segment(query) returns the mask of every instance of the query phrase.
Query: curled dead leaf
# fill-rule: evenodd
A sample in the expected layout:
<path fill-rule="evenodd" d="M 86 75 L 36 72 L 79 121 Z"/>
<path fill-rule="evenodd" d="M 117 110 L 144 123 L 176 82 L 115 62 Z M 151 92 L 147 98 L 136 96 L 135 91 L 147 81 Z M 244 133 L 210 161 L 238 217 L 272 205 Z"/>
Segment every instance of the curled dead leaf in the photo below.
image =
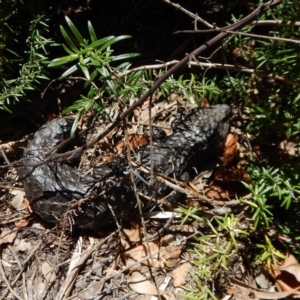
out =
<path fill-rule="evenodd" d="M 122 234 L 121 243 L 124 249 L 128 249 L 131 245 L 131 244 L 140 240 L 141 236 L 141 229 L 140 227 L 137 227 L 129 229 L 124 229 L 122 230 Z"/>
<path fill-rule="evenodd" d="M 131 150 L 136 148 L 144 145 L 149 143 L 149 138 L 144 135 L 132 134 L 128 136 L 128 138 Z M 126 144 L 123 140 L 122 140 L 118 142 L 115 147 L 118 152 L 122 152 L 123 153 L 127 151 Z"/>
<path fill-rule="evenodd" d="M 31 242 L 29 242 L 23 239 L 19 240 L 16 240 L 16 241 L 14 245 L 14 249 L 19 252 L 24 252 L 28 251 L 32 249 L 32 245 Z"/>
<path fill-rule="evenodd" d="M 15 229 L 14 231 L 9 229 L 3 229 L 2 233 L 1 231 L 0 240 L 0 245 L 7 243 L 12 243 L 15 239 L 17 235 L 17 231 Z"/>
<path fill-rule="evenodd" d="M 186 277 L 191 267 L 191 265 L 189 262 L 185 262 L 187 263 L 182 264 L 178 267 L 174 269 L 172 273 L 173 283 L 174 287 L 178 287 L 186 283 Z"/>
<path fill-rule="evenodd" d="M 51 265 L 47 262 L 45 262 L 47 261 L 43 262 L 41 267 L 42 271 L 43 274 L 45 278 L 47 283 L 49 284 L 53 282 L 56 278 L 54 271 L 54 270 Z"/>
<path fill-rule="evenodd" d="M 169 245 L 165 247 L 161 246 L 160 248 L 157 241 L 152 241 L 148 243 L 152 257 L 152 261 L 153 263 L 152 267 L 154 267 L 158 269 L 162 269 L 172 267 L 178 263 L 182 248 L 182 246 L 176 245 Z M 135 263 L 141 261 L 142 264 L 146 265 L 150 264 L 148 260 L 144 260 L 144 258 L 150 255 L 145 244 L 140 244 L 135 247 L 125 251 L 123 256 L 127 266 Z"/>
<path fill-rule="evenodd" d="M 233 166 L 232 166 L 228 168 L 220 167 L 216 168 L 214 175 L 214 180 L 220 181 L 223 182 L 239 182 L 244 181 L 249 183 L 251 182 L 251 178 L 250 176 L 244 169 Z"/>
<path fill-rule="evenodd" d="M 225 139 L 222 153 L 219 157 L 220 163 L 221 161 L 222 166 L 227 166 L 232 164 L 233 160 L 236 155 L 238 151 L 238 147 L 237 144 L 238 138 L 237 134 L 229 133 Z"/>
<path fill-rule="evenodd" d="M 284 292 L 269 292 L 251 287 L 251 286 L 232 278 L 229 279 L 234 283 L 232 287 L 230 292 L 234 295 L 234 299 L 242 299 L 246 300 L 259 299 L 273 299 L 275 300 L 284 298 L 294 294 L 297 293 L 297 289 L 294 289 L 290 291 Z"/>
<path fill-rule="evenodd" d="M 280 144 L 279 148 L 284 151 L 283 152 L 283 153 L 292 157 L 299 157 L 300 155 L 300 150 L 299 143 L 285 140 L 283 140 Z"/>
<path fill-rule="evenodd" d="M 230 196 L 229 191 L 224 189 L 219 186 L 215 185 L 210 185 L 212 186 L 206 186 L 204 190 L 204 193 L 208 198 L 220 200 L 225 200 L 229 198 Z"/>
<path fill-rule="evenodd" d="M 165 295 L 168 293 L 165 291 L 161 290 L 157 291 L 155 284 L 148 280 L 145 276 L 138 272 L 133 272 L 129 279 L 128 280 L 128 284 L 131 289 L 136 292 L 140 294 L 149 295 Z"/>
<path fill-rule="evenodd" d="M 27 226 L 28 226 L 28 225 L 30 222 L 32 218 L 28 217 L 26 218 L 25 218 L 19 221 L 15 222 L 15 226 L 18 228 L 23 228 Z"/>
<path fill-rule="evenodd" d="M 23 190 L 17 189 L 13 189 L 11 192 L 12 196 L 13 195 L 12 199 L 10 203 L 13 207 L 17 209 L 22 208 L 23 205 L 22 204 L 24 199 L 25 193 Z"/>
<path fill-rule="evenodd" d="M 272 268 L 271 270 L 265 267 L 264 270 L 275 280 L 277 285 L 281 288 L 282 291 L 287 292 L 300 288 L 300 266 L 298 262 L 292 254 L 288 253 L 283 263 L 280 267 L 276 268 Z M 300 294 L 299 290 L 293 292 L 294 295 L 298 295 L 297 299 Z"/>

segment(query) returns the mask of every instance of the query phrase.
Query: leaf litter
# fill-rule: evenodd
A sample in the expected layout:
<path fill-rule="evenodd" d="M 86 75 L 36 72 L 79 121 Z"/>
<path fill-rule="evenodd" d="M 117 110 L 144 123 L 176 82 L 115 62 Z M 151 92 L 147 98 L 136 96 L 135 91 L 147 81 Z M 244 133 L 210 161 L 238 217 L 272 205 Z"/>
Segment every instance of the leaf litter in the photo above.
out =
<path fill-rule="evenodd" d="M 151 212 L 146 218 L 145 228 L 133 220 L 129 225 L 114 232 L 109 228 L 92 232 L 67 232 L 58 227 L 52 228 L 35 217 L 26 215 L 29 206 L 20 188 L 13 190 L 14 198 L 7 199 L 13 208 L 9 215 L 7 210 L 1 230 L 0 243 L 3 249 L 1 255 L 2 267 L 0 271 L 2 277 L 8 280 L 1 292 L 2 300 L 15 293 L 19 298 L 38 299 L 91 299 L 98 297 L 109 297 L 109 299 L 142 299 L 148 295 L 164 295 L 166 299 L 180 299 L 176 289 L 193 283 L 190 275 L 198 273 L 198 267 L 191 263 L 193 258 L 197 258 L 193 253 L 188 262 L 185 255 L 189 244 L 199 233 L 199 222 L 183 224 L 175 217 L 168 226 L 164 227 L 172 211 L 163 216 L 161 212 Z M 189 196 L 186 205 L 195 201 L 194 206 L 205 210 L 220 209 L 231 202 L 229 198 L 244 195 L 245 190 L 239 190 L 240 182 L 252 180 L 240 164 L 238 137 L 236 134 L 229 134 L 226 140 L 218 161 L 212 164 L 184 188 Z M 128 146 L 133 149 L 149 142 L 149 130 L 145 124 L 149 124 L 149 103 L 146 103 L 139 111 L 135 111 L 130 127 L 129 144 L 122 139 L 123 133 L 117 130 L 94 149 L 88 149 L 80 164 L 87 167 L 95 156 L 100 154 L 108 160 L 111 152 L 125 152 Z M 167 135 L 171 134 L 170 124 L 178 108 L 180 101 L 167 103 L 159 97 L 152 102 L 151 115 L 154 126 L 164 129 Z M 235 282 L 231 289 L 231 295 L 261 295 L 259 290 L 242 286 Z M 279 271 L 282 275 L 289 270 L 298 270 L 298 265 L 292 264 L 293 267 L 283 265 Z M 283 291 L 281 295 L 292 295 L 297 289 L 292 286 L 290 291 Z M 92 138 L 100 134 L 95 125 L 95 130 L 89 134 L 88 138 Z M 158 292 L 157 289 L 163 282 L 167 282 L 166 286 Z M 199 196 L 199 200 L 195 200 L 195 193 Z M 20 264 L 15 263 L 16 257 Z M 141 123 L 143 130 L 139 131 Z"/>

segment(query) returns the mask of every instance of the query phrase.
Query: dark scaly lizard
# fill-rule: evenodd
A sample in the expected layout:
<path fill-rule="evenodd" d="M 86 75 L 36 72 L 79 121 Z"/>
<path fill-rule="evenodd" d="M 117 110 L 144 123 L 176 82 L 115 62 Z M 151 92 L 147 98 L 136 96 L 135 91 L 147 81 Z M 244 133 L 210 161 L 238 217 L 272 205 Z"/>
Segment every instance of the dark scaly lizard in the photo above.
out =
<path fill-rule="evenodd" d="M 43 154 L 68 138 L 73 121 L 71 118 L 59 118 L 49 122 L 43 126 L 35 134 L 24 153 L 24 161 L 18 171 L 25 189 L 26 195 L 34 212 L 47 222 L 54 223 L 60 220 L 71 207 L 74 200 L 87 199 L 80 206 L 76 205 L 71 209 L 70 219 L 74 226 L 86 228 L 95 228 L 109 224 L 114 221 L 110 208 L 118 218 L 125 218 L 133 212 L 136 206 L 135 197 L 128 174 L 129 168 L 126 157 L 117 157 L 110 162 L 94 169 L 90 175 L 86 176 L 80 171 L 54 161 L 46 161 Z M 228 121 L 231 109 L 226 105 L 217 105 L 202 109 L 197 108 L 178 114 L 172 124 L 173 134 L 167 137 L 162 131 L 155 135 L 152 146 L 146 145 L 134 150 L 131 154 L 137 165 L 142 165 L 150 167 L 150 147 L 153 147 L 153 159 L 154 173 L 158 172 L 180 180 L 186 172 L 193 168 L 196 160 L 204 161 L 209 158 L 200 155 L 205 151 L 216 153 L 225 137 L 228 131 Z M 134 173 L 138 190 L 146 195 L 157 199 L 165 196 L 171 192 L 170 188 L 154 179 L 153 185 L 148 185 L 150 175 L 136 169 Z M 168 200 L 174 201 L 178 197 L 172 197 Z M 101 190 L 107 191 L 100 195 Z"/>

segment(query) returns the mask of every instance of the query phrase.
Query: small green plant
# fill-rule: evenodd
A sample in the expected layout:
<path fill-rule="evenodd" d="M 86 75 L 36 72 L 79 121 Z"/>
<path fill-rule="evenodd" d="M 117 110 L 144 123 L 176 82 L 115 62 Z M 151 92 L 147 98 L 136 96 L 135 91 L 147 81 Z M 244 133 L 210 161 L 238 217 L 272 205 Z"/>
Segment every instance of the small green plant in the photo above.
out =
<path fill-rule="evenodd" d="M 189 220 L 195 220 L 201 223 L 201 232 L 206 232 L 197 237 L 197 242 L 191 243 L 192 249 L 190 252 L 193 258 L 191 261 L 193 265 L 197 268 L 197 272 L 191 273 L 191 279 L 197 288 L 193 288 L 189 286 L 185 286 L 184 288 L 188 293 L 180 296 L 185 299 L 217 299 L 217 298 L 212 291 L 212 282 L 219 276 L 220 272 L 230 272 L 232 262 L 238 254 L 239 248 L 238 238 L 242 236 L 248 236 L 249 233 L 239 228 L 240 226 L 238 217 L 234 216 L 233 214 L 225 216 L 221 218 L 215 218 L 212 223 L 208 220 L 203 220 L 198 216 L 199 210 L 198 208 L 189 208 L 187 209 L 181 208 L 182 220 L 181 225 L 185 224 Z"/>
<path fill-rule="evenodd" d="M 198 212 L 202 210 L 196 207 L 187 207 L 189 208 L 180 207 L 180 213 L 182 217 L 181 224 L 180 223 L 181 227 L 183 225 L 191 218 L 198 221 L 199 222 L 203 222 L 203 219 L 198 216 Z"/>
<path fill-rule="evenodd" d="M 124 54 L 116 56 L 113 56 L 110 46 L 122 40 L 130 38 L 130 36 L 126 35 L 117 37 L 113 36 L 105 37 L 107 38 L 98 39 L 91 23 L 88 21 L 88 27 L 90 38 L 90 40 L 84 39 L 72 21 L 66 16 L 66 20 L 69 30 L 72 31 L 68 33 L 63 26 L 59 26 L 66 43 L 62 45 L 64 49 L 69 55 L 55 59 L 47 66 L 51 67 L 55 67 L 67 64 L 76 60 L 76 63 L 63 73 L 60 78 L 65 78 L 80 69 L 86 78 L 88 84 L 100 75 L 104 80 L 108 80 L 107 83 L 110 87 L 112 92 L 117 96 L 112 79 L 114 69 L 110 67 L 111 63 L 116 61 L 125 60 L 136 56 L 140 54 L 134 53 Z"/>
<path fill-rule="evenodd" d="M 237 99 L 239 102 L 241 99 L 245 99 L 245 98 L 247 94 L 247 82 L 248 80 L 245 75 L 240 77 L 224 77 L 220 83 L 219 82 L 219 87 L 221 91 L 222 89 L 221 98 L 225 101 L 232 101 L 232 99 Z"/>
<path fill-rule="evenodd" d="M 14 6 L 15 11 L 5 10 L 1 10 L 0 25 L 2 31 L 0 47 L 1 55 L 1 66 L 0 71 L 1 75 L 0 84 L 0 108 L 11 113 L 11 109 L 9 107 L 22 99 L 23 100 L 29 101 L 27 96 L 29 92 L 39 90 L 40 80 L 46 80 L 48 79 L 45 67 L 45 63 L 48 59 L 49 46 L 54 42 L 50 39 L 44 37 L 44 35 L 47 31 L 47 24 L 48 20 L 43 16 L 39 16 L 30 21 L 30 24 L 26 41 L 26 49 L 18 52 L 14 51 L 12 47 L 16 47 L 19 32 L 11 28 L 8 22 L 8 20 L 12 15 L 17 13 L 17 8 Z M 16 4 L 17 2 L 13 1 L 11 5 Z M 19 70 L 17 76 L 15 70 Z M 8 16 L 4 14 L 8 12 Z"/>
<path fill-rule="evenodd" d="M 193 288 L 184 286 L 183 288 L 186 292 L 186 294 L 179 294 L 179 295 L 182 299 L 193 300 L 207 300 L 209 299 L 216 300 L 218 299 L 214 294 L 208 287 L 203 285 L 202 279 L 197 275 L 195 274 L 191 274 L 191 277 L 197 288 Z"/>
<path fill-rule="evenodd" d="M 243 235 L 247 236 L 249 233 L 239 228 L 239 220 L 235 215 L 231 214 L 231 215 L 225 217 L 221 219 L 216 219 L 216 221 L 219 225 L 221 229 L 229 233 L 230 238 L 236 250 L 238 250 L 238 245 L 236 240 L 236 236 Z"/>
<path fill-rule="evenodd" d="M 276 258 L 277 259 L 281 259 L 281 260 L 285 259 L 285 255 L 283 254 L 275 248 L 272 244 L 270 239 L 265 235 L 265 244 L 256 244 L 256 248 L 260 249 L 260 253 L 257 255 L 255 264 L 256 263 L 257 264 L 265 263 L 270 270 L 272 266 L 276 266 L 277 264 Z"/>
<path fill-rule="evenodd" d="M 300 193 L 300 186 L 296 182 L 299 175 L 295 174 L 295 179 L 291 181 L 291 179 L 284 171 L 284 169 L 269 169 L 262 167 L 256 166 L 252 168 L 251 172 L 253 183 L 251 184 L 244 184 L 252 194 L 252 200 L 243 200 L 241 201 L 249 205 L 254 213 L 252 217 L 254 221 L 254 230 L 256 230 L 258 225 L 262 223 L 268 228 L 270 223 L 271 218 L 273 215 L 272 210 L 278 205 L 288 210 L 293 202 L 296 202 Z"/>
<path fill-rule="evenodd" d="M 192 73 L 190 79 L 185 79 L 182 75 L 177 79 L 174 78 L 174 76 L 171 76 L 161 85 L 160 90 L 165 98 L 172 92 L 179 94 L 183 94 L 184 98 L 188 101 L 193 103 L 195 102 L 201 105 L 201 101 L 205 98 L 211 102 L 215 101 L 219 98 L 221 94 L 221 90 L 217 87 L 214 80 L 207 79 L 204 77 L 200 83 Z"/>
<path fill-rule="evenodd" d="M 126 69 L 127 63 L 115 67 L 111 65 L 118 61 L 135 57 L 139 54 L 135 53 L 123 54 L 114 56 L 110 46 L 120 41 L 131 37 L 126 35 L 117 37 L 111 36 L 102 39 L 98 39 L 91 23 L 88 21 L 88 28 L 90 40 L 84 39 L 72 21 L 66 16 L 69 33 L 62 25 L 60 29 L 63 37 L 66 43 L 62 45 L 68 55 L 63 57 L 57 58 L 48 64 L 48 67 L 58 67 L 67 64 L 74 63 L 61 75 L 60 79 L 63 79 L 80 70 L 86 79 L 85 88 L 89 88 L 87 96 L 83 96 L 73 105 L 66 109 L 63 113 L 71 112 L 76 110 L 77 114 L 71 134 L 73 134 L 79 120 L 82 114 L 93 108 L 101 114 L 107 117 L 100 101 L 106 93 L 114 99 L 118 99 L 120 92 L 117 86 L 119 85 L 116 78 L 116 74 Z M 97 86 L 96 82 L 101 84 L 101 86 Z"/>
<path fill-rule="evenodd" d="M 272 217 L 272 213 L 269 209 L 273 206 L 267 204 L 269 194 L 272 189 L 272 187 L 267 185 L 263 180 L 260 180 L 259 182 L 254 185 L 244 183 L 245 187 L 252 193 L 252 199 L 251 201 L 244 199 L 241 201 L 246 204 L 248 204 L 251 208 L 253 213 L 252 219 L 254 222 L 254 230 L 256 230 L 259 225 L 264 224 L 268 229 L 269 225 L 269 218 Z"/>

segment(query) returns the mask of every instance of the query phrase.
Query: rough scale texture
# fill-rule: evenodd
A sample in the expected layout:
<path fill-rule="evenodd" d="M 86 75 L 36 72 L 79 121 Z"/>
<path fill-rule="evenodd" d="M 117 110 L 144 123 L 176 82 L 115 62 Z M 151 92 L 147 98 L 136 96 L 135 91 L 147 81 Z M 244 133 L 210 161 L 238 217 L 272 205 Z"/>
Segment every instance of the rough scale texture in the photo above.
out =
<path fill-rule="evenodd" d="M 120 219 L 125 218 L 135 210 L 136 203 L 129 176 L 129 169 L 127 159 L 120 157 L 93 170 L 93 174 L 84 177 L 82 172 L 68 166 L 55 162 L 45 163 L 44 154 L 58 144 L 68 138 L 73 119 L 65 118 L 60 118 L 49 122 L 40 128 L 29 143 L 24 155 L 25 160 L 18 171 L 23 183 L 26 194 L 32 209 L 45 220 L 51 223 L 55 223 L 65 215 L 74 226 L 86 228 L 95 228 L 106 225 L 114 221 L 111 209 L 113 210 L 116 217 Z M 172 124 L 173 134 L 167 137 L 163 131 L 157 131 L 154 136 L 153 147 L 153 159 L 154 173 L 159 172 L 176 179 L 184 180 L 189 172 L 196 164 L 205 162 L 208 158 L 201 154 L 206 153 L 214 154 L 218 150 L 228 131 L 228 118 L 230 114 L 230 108 L 226 105 L 217 105 L 202 109 L 197 108 L 178 114 Z M 156 198 L 164 197 L 170 193 L 170 188 L 154 179 L 152 185 L 147 184 L 151 176 L 135 169 L 134 171 L 137 188 L 146 195 Z M 150 145 L 146 145 L 132 151 L 132 157 L 136 163 L 150 167 Z M 169 201 L 177 201 L 179 194 L 174 193 L 169 196 Z M 80 205 L 72 205 L 80 199 L 84 199 Z M 106 192 L 101 194 L 101 190 Z"/>

